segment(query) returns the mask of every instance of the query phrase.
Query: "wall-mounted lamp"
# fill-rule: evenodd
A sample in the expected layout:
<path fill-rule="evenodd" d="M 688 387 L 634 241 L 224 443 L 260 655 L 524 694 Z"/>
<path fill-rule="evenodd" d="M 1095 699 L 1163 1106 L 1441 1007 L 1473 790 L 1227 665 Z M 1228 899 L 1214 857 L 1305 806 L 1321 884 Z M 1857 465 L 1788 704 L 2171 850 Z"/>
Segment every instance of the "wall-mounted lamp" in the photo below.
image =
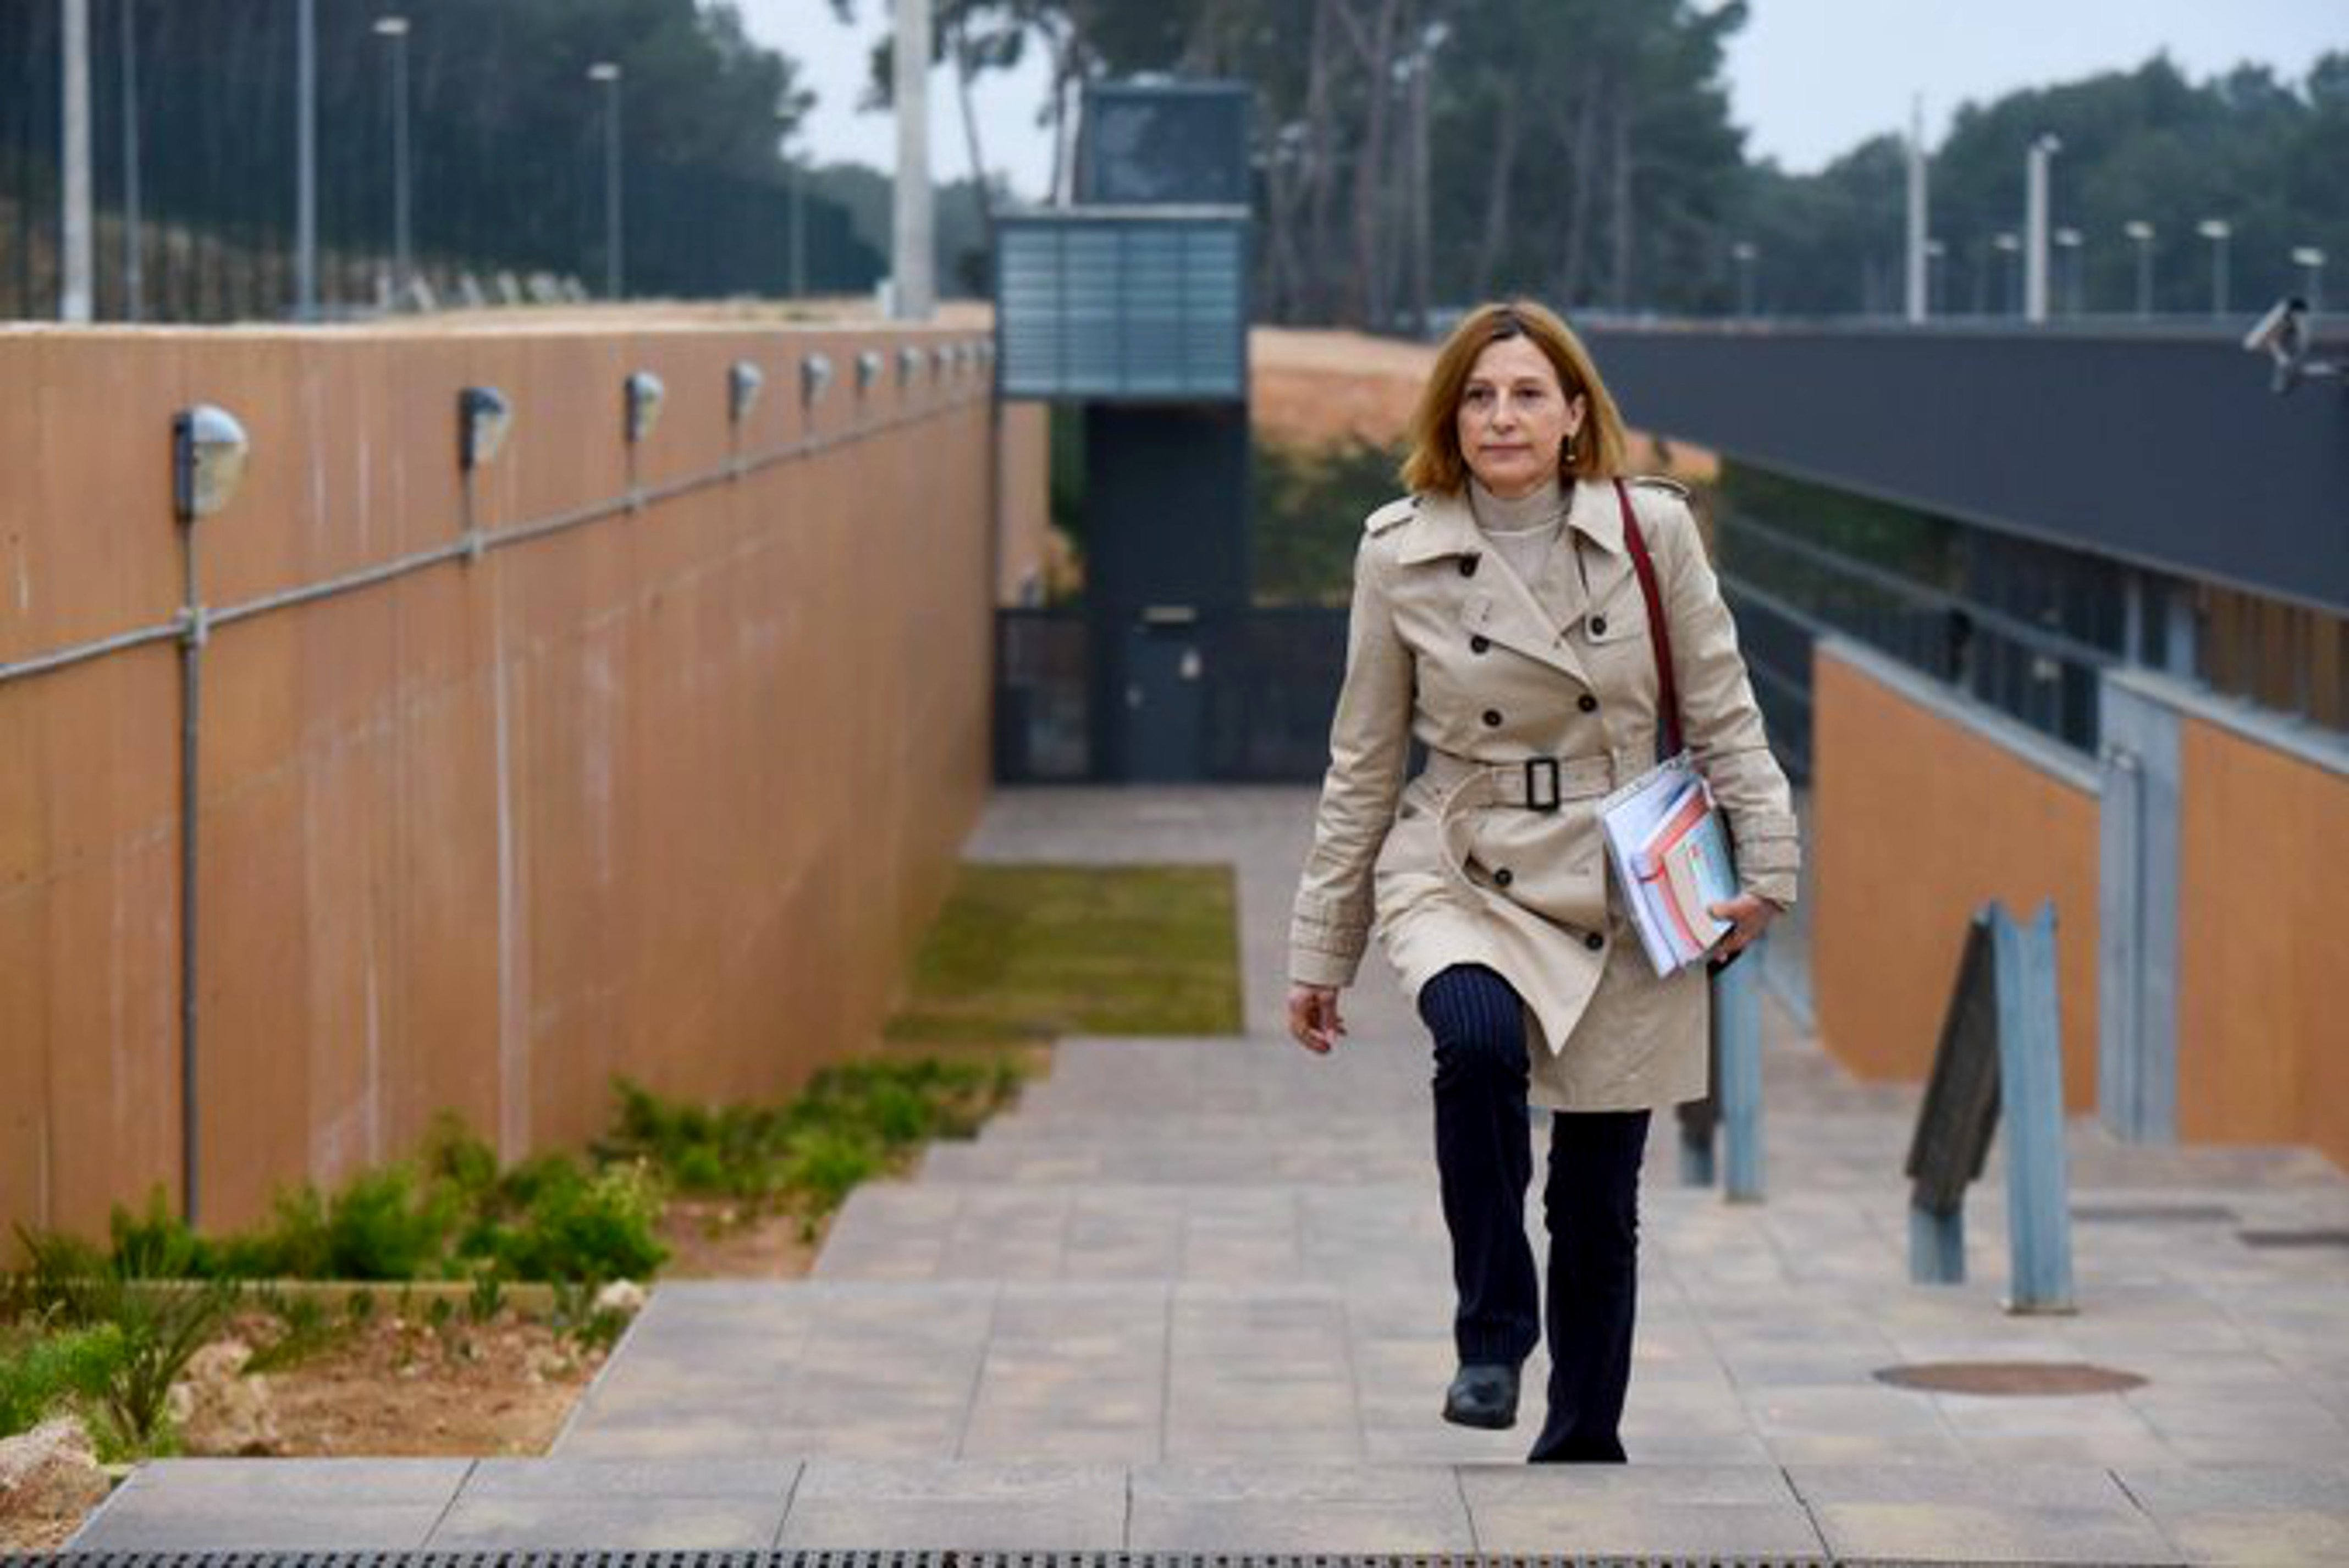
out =
<path fill-rule="evenodd" d="M 511 428 L 512 415 L 510 402 L 501 391 L 491 387 L 469 386 L 460 391 L 458 401 L 460 469 L 470 471 L 487 465 L 496 459 Z"/>
<path fill-rule="evenodd" d="M 921 373 L 926 358 L 923 349 L 913 346 L 904 346 L 899 348 L 897 357 L 897 375 L 900 387 L 907 385 Z"/>
<path fill-rule="evenodd" d="M 803 404 L 811 407 L 820 401 L 834 379 L 834 370 L 831 358 L 821 353 L 810 353 L 802 358 L 801 368 L 801 386 Z"/>
<path fill-rule="evenodd" d="M 938 377 L 942 379 L 959 364 L 957 351 L 959 346 L 941 344 L 934 347 L 930 353 L 930 360 Z"/>
<path fill-rule="evenodd" d="M 630 373 L 624 385 L 624 410 L 626 438 L 630 444 L 636 444 L 648 437 L 657 421 L 666 396 L 665 385 L 658 377 L 649 372 Z"/>
<path fill-rule="evenodd" d="M 738 427 L 746 421 L 755 407 L 763 390 L 765 373 L 755 364 L 748 360 L 737 360 L 730 366 L 728 379 L 730 420 Z"/>
<path fill-rule="evenodd" d="M 227 505 L 239 489 L 249 452 L 249 438 L 241 424 L 231 413 L 212 404 L 197 404 L 173 416 L 173 492 L 176 515 L 184 523 L 214 514 Z"/>
<path fill-rule="evenodd" d="M 867 392 L 882 373 L 884 358 L 878 350 L 868 349 L 860 352 L 856 358 L 856 387 L 860 396 Z"/>

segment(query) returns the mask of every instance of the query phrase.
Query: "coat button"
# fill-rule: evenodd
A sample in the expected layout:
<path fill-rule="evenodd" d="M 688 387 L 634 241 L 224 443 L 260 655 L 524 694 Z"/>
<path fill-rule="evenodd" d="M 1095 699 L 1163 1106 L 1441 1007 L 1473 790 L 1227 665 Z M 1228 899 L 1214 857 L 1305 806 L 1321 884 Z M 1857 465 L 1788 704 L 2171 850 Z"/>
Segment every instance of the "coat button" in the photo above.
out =
<path fill-rule="evenodd" d="M 1594 952 L 1602 949 L 1605 944 L 1605 938 L 1600 933 L 1593 932 L 1586 934 L 1584 944 L 1587 948 Z"/>
<path fill-rule="evenodd" d="M 1488 651 L 1490 645 L 1489 639 L 1481 634 L 1472 635 L 1470 645 L 1473 653 L 1482 655 Z"/>
<path fill-rule="evenodd" d="M 1594 636 L 1603 636 L 1607 629 L 1607 619 L 1602 615 L 1594 615 L 1589 619 L 1588 627 L 1590 634 Z"/>
<path fill-rule="evenodd" d="M 1503 723 L 1503 716 L 1498 710 L 1487 709 L 1482 715 L 1483 723 L 1489 727 L 1497 727 Z"/>
<path fill-rule="evenodd" d="M 1599 705 L 1596 696 L 1587 693 L 1579 697 L 1578 706 L 1582 712 L 1588 713 L 1596 711 Z"/>
<path fill-rule="evenodd" d="M 1494 880 L 1498 886 L 1506 888 L 1513 882 L 1513 873 L 1505 867 L 1495 870 Z"/>
<path fill-rule="evenodd" d="M 1475 554 L 1463 555 L 1458 563 L 1458 571 L 1463 577 L 1473 577 L 1477 570 L 1480 558 Z"/>

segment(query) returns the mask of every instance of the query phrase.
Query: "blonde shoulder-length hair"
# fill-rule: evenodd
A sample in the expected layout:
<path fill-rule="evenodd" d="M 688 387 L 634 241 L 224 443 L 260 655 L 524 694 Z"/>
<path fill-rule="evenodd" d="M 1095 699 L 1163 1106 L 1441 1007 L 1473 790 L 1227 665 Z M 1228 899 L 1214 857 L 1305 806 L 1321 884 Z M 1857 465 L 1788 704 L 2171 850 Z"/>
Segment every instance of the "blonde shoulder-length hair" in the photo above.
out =
<path fill-rule="evenodd" d="M 1586 418 L 1559 465 L 1562 483 L 1580 478 L 1609 478 L 1624 471 L 1627 447 L 1621 418 L 1585 346 L 1558 315 L 1533 300 L 1516 299 L 1480 305 L 1465 315 L 1444 342 L 1419 398 L 1410 424 L 1411 449 L 1399 472 L 1402 484 L 1413 492 L 1459 493 L 1470 474 L 1459 441 L 1457 415 L 1464 392 L 1477 357 L 1492 343 L 1513 337 L 1528 338 L 1553 365 L 1568 401 L 1578 396 L 1587 399 Z"/>

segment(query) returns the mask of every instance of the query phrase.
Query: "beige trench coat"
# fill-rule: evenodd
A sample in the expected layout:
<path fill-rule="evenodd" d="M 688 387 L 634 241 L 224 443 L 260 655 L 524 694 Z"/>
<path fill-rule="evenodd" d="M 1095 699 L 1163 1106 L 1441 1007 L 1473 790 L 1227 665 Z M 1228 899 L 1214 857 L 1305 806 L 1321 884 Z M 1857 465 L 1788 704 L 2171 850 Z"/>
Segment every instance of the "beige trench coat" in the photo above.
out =
<path fill-rule="evenodd" d="M 1659 1108 L 1706 1094 L 1708 988 L 1702 965 L 1659 980 L 1625 916 L 1595 818 L 1599 797 L 1653 764 L 1658 735 L 1658 683 L 1646 610 L 1611 483 L 1578 482 L 1541 597 L 1569 611 L 1560 625 L 1478 532 L 1464 495 L 1408 497 L 1370 515 L 1357 557 L 1347 660 L 1312 848 L 1296 897 L 1290 935 L 1290 978 L 1340 987 L 1353 981 L 1372 926 L 1411 995 L 1449 965 L 1483 964 L 1502 975 L 1527 1003 L 1535 1102 L 1565 1110 Z M 1795 899 L 1798 849 L 1788 784 L 1768 748 L 1730 617 L 1681 487 L 1667 480 L 1628 482 L 1669 622 L 1685 741 L 1728 817 L 1742 888 L 1785 907 Z M 1413 736 L 1428 748 L 1428 767 L 1406 784 L 1402 777 Z"/>

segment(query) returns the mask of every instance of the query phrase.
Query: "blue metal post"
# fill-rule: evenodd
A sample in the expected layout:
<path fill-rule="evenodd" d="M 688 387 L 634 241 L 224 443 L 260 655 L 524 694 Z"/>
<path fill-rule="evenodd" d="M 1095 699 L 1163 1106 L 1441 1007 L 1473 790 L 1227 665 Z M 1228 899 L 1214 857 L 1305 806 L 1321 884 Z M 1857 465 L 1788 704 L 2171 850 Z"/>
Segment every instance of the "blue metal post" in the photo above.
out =
<path fill-rule="evenodd" d="M 2008 1311 L 2017 1313 L 2067 1313 L 2075 1310 L 2068 1222 L 2068 1191 L 2056 982 L 2054 906 L 2044 903 L 2028 927 L 2018 924 L 2001 904 L 1991 914 L 1996 966 L 2002 1110 L 2012 1267 Z"/>
<path fill-rule="evenodd" d="M 1909 1210 L 1909 1277 L 1914 1284 L 1963 1284 L 1965 1277 L 1963 1206 L 1945 1217 L 1912 1203 Z"/>
<path fill-rule="evenodd" d="M 1713 996 L 1720 1049 L 1718 1093 L 1725 1147 L 1723 1198 L 1731 1202 L 1760 1202 L 1764 1197 L 1762 1074 L 1758 988 L 1755 979 L 1762 955 L 1758 950 L 1713 977 Z"/>
<path fill-rule="evenodd" d="M 1682 1128 L 1679 1138 L 1680 1160 L 1679 1166 L 1681 1181 L 1683 1186 L 1700 1187 L 1711 1185 L 1714 1179 L 1715 1166 L 1713 1141 L 1710 1135 L 1701 1140 L 1692 1136 L 1686 1128 Z"/>

